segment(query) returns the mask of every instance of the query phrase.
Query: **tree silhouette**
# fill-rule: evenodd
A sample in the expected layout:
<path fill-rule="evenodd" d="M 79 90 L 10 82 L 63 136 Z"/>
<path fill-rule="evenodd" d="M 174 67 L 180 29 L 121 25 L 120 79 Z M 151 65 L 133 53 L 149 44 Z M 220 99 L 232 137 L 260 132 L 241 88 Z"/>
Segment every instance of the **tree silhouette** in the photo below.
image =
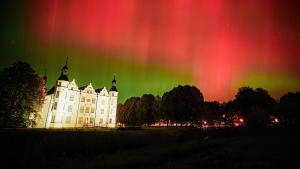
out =
<path fill-rule="evenodd" d="M 140 119 L 142 123 L 145 124 L 149 125 L 154 123 L 154 118 L 153 111 L 154 113 L 153 107 L 155 99 L 155 97 L 151 94 L 144 94 L 141 98 L 137 105 L 137 110 L 138 116 L 137 114 L 139 121 Z"/>
<path fill-rule="evenodd" d="M 292 125 L 299 124 L 300 122 L 300 105 L 299 107 L 300 101 L 300 92 L 296 92 L 298 93 L 288 93 L 281 97 L 279 103 L 279 108 L 280 114 L 284 120 L 287 125 Z"/>
<path fill-rule="evenodd" d="M 255 90 L 249 87 L 241 87 L 243 88 L 239 88 L 239 90 L 236 96 L 234 101 L 237 109 L 244 118 L 245 116 L 246 120 L 247 126 L 254 127 L 263 127 L 267 125 L 270 121 L 270 115 L 275 111 L 276 101 L 270 96 L 266 90 L 259 88 Z"/>
<path fill-rule="evenodd" d="M 180 124 L 190 122 L 194 124 L 198 121 L 200 112 L 201 111 L 201 107 L 204 101 L 203 95 L 202 94 L 199 89 L 187 85 L 185 86 L 179 86 L 175 88 L 168 92 L 164 93 L 163 98 L 162 96 L 161 110 L 164 114 L 167 120 L 170 120 L 171 122 L 180 123 Z"/>
<path fill-rule="evenodd" d="M 166 119 L 162 111 L 161 110 L 161 98 L 160 96 L 156 96 L 154 99 L 153 106 L 152 110 L 153 110 L 154 121 L 157 122 L 158 122 L 159 125 L 162 124 L 160 123 L 166 120 Z"/>
<path fill-rule="evenodd" d="M 204 102 L 203 109 L 203 113 L 201 115 L 201 119 L 204 120 L 205 120 L 211 123 L 215 120 L 217 120 L 221 118 L 222 116 L 221 106 L 219 102 L 215 101 L 211 102 Z"/>
<path fill-rule="evenodd" d="M 127 99 L 123 106 L 122 107 L 122 111 L 120 117 L 120 123 L 125 124 L 127 126 L 139 126 L 143 124 L 143 123 L 140 118 L 139 120 L 138 114 L 137 107 L 139 103 L 140 99 L 141 98 L 136 97 L 132 97 L 132 98 Z"/>
<path fill-rule="evenodd" d="M 37 112 L 44 100 L 45 96 L 45 83 L 44 79 L 40 76 L 36 74 L 29 64 L 19 61 L 12 66 L 7 68 L 0 72 L 0 127 L 26 127 L 34 124 L 37 117 Z"/>

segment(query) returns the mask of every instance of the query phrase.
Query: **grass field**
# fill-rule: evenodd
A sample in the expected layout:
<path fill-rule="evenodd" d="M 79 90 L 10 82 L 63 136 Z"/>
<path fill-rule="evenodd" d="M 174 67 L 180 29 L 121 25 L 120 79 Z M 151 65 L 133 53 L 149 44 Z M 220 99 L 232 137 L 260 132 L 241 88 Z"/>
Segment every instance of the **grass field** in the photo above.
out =
<path fill-rule="evenodd" d="M 268 169 L 280 168 L 284 169 L 289 168 L 299 168 L 299 164 L 300 136 L 297 135 L 297 129 L 287 129 L 277 128 L 261 130 L 236 129 L 234 130 L 216 130 L 202 131 L 198 129 L 186 128 L 148 128 L 141 130 L 118 130 L 110 129 L 76 130 L 18 129 L 4 129 L 0 130 L 1 142 L 2 165 L 0 168 L 51 168 L 55 169 L 64 168 L 86 168 L 129 169 L 141 168 L 150 169 L 154 168 L 169 169 L 188 169 L 197 168 L 212 169 L 243 168 L 250 169 L 255 168 Z"/>

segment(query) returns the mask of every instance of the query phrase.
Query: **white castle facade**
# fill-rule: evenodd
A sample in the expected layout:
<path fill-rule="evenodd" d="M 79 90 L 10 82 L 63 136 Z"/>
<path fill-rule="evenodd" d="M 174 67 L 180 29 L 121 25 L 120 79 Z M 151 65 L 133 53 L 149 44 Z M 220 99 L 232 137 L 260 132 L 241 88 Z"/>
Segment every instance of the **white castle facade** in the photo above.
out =
<path fill-rule="evenodd" d="M 68 69 L 67 64 L 62 68 L 61 75 L 56 82 L 55 86 L 51 88 L 48 92 L 41 110 L 40 110 L 37 122 L 35 128 L 70 128 L 93 127 L 109 127 L 111 128 L 116 127 L 116 116 L 117 106 L 118 92 L 116 86 L 116 82 L 115 77 L 112 82 L 112 86 L 110 90 L 108 90 L 104 87 L 99 89 L 94 89 L 91 83 L 89 85 L 85 86 L 79 88 L 75 82 L 75 80 L 69 81 L 68 76 Z"/>

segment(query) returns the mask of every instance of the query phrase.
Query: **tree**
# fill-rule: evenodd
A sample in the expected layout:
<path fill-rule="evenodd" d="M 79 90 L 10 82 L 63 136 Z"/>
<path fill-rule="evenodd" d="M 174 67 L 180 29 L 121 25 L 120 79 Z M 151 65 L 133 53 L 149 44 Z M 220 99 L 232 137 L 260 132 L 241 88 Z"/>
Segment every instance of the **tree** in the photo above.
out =
<path fill-rule="evenodd" d="M 142 125 L 142 121 L 140 120 L 138 116 L 137 107 L 139 103 L 140 99 L 139 97 L 133 97 L 128 99 L 127 99 L 122 108 L 122 111 L 120 117 L 120 123 L 122 123 L 128 126 L 138 126 Z"/>
<path fill-rule="evenodd" d="M 300 120 L 300 105 L 299 107 L 300 101 L 300 92 L 296 92 L 298 93 L 288 93 L 281 97 L 279 103 L 279 110 L 280 114 L 286 123 L 288 125 L 292 125 L 299 124 Z"/>
<path fill-rule="evenodd" d="M 239 115 L 239 114 L 237 110 L 235 102 L 234 102 L 230 100 L 230 101 L 227 102 L 222 104 L 221 107 L 223 115 L 222 117 L 229 126 L 233 127 L 235 118 L 240 116 Z"/>
<path fill-rule="evenodd" d="M 149 125 L 154 123 L 153 106 L 155 99 L 155 97 L 151 94 L 144 94 L 141 98 L 137 105 L 137 111 L 138 115 L 137 115 L 139 120 L 144 124 L 145 124 Z"/>
<path fill-rule="evenodd" d="M 153 106 L 152 110 L 153 110 L 154 121 L 159 123 L 159 126 L 161 122 L 166 120 L 165 119 L 165 118 L 162 111 L 161 110 L 161 98 L 160 96 L 156 96 L 154 99 Z"/>
<path fill-rule="evenodd" d="M 202 120 L 206 120 L 210 122 L 213 122 L 213 120 L 217 120 L 221 118 L 222 117 L 221 106 L 219 102 L 215 101 L 211 102 L 204 102 L 203 110 L 204 108 L 202 115 L 201 113 L 201 118 Z"/>
<path fill-rule="evenodd" d="M 180 124 L 190 122 L 195 123 L 198 121 L 200 110 L 201 112 L 201 107 L 204 101 L 203 95 L 202 94 L 199 89 L 195 88 L 197 87 L 192 87 L 188 85 L 184 86 L 179 86 L 175 88 L 168 92 L 164 93 L 163 98 L 162 96 L 161 110 L 164 114 L 167 120 L 170 120 L 171 122 L 182 123 Z"/>
<path fill-rule="evenodd" d="M 123 110 L 124 105 L 120 103 L 118 104 L 117 105 L 116 117 L 116 121 L 119 122 L 120 122 L 120 118 L 122 117 L 120 117 Z"/>
<path fill-rule="evenodd" d="M 7 68 L 0 72 L 0 127 L 26 127 L 34 125 L 38 115 L 37 112 L 41 107 L 43 103 L 46 94 L 45 91 L 45 82 L 43 78 L 35 73 L 35 72 L 28 63 L 18 61 L 12 67 Z"/>
<path fill-rule="evenodd" d="M 247 126 L 254 127 L 262 127 L 267 125 L 270 121 L 270 117 L 275 110 L 276 102 L 268 93 L 267 91 L 261 88 L 258 88 L 254 90 L 252 88 L 248 87 L 241 87 L 243 88 L 239 88 L 239 90 L 236 96 L 234 101 L 237 109 L 240 113 L 246 120 Z"/>

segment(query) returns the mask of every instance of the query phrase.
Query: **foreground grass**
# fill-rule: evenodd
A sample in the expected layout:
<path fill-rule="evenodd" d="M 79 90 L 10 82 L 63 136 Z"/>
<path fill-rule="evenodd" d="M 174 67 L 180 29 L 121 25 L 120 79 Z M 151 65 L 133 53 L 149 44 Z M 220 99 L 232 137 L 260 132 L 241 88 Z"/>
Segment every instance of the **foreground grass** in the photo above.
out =
<path fill-rule="evenodd" d="M 1 152 L 14 161 L 16 163 L 8 163 L 8 169 L 14 165 L 20 168 L 109 168 L 115 169 L 122 168 L 160 168 L 164 169 L 171 168 L 203 168 L 207 169 L 214 168 L 285 168 L 295 168 L 294 165 L 298 165 L 297 158 L 299 151 L 299 137 L 295 134 L 294 130 L 280 129 L 276 129 L 261 131 L 251 131 L 242 129 L 238 130 L 204 131 L 186 128 L 150 128 L 143 130 L 132 131 L 104 130 L 8 130 L 0 131 L 6 150 Z"/>

